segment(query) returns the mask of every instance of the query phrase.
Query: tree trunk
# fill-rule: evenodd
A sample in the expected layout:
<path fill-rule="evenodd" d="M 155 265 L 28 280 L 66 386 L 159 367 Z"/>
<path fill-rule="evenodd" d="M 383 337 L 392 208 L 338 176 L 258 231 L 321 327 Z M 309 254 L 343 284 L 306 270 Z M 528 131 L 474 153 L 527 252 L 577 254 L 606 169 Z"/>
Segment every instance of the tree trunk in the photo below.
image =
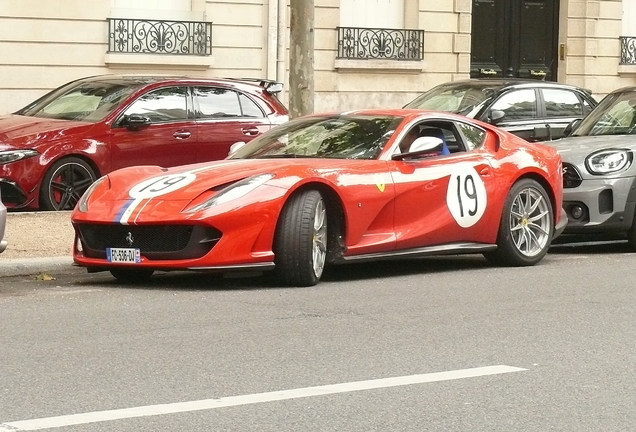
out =
<path fill-rule="evenodd" d="M 290 117 L 297 117 L 313 113 L 314 95 L 314 0 L 291 0 L 290 5 L 290 72 L 289 79 L 290 87 L 289 91 Z"/>

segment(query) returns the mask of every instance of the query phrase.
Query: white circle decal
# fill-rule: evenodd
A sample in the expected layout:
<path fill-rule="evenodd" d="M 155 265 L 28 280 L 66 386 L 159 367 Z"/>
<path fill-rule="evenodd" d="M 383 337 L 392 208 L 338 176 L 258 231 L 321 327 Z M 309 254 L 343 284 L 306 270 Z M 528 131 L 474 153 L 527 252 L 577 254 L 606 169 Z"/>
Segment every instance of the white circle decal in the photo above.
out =
<path fill-rule="evenodd" d="M 184 187 L 196 179 L 196 175 L 192 173 L 182 173 L 180 174 L 173 174 L 152 178 L 136 185 L 129 191 L 129 195 L 133 198 L 138 199 L 146 199 L 155 197 L 169 193 Z"/>
<path fill-rule="evenodd" d="M 461 227 L 466 228 L 471 227 L 479 221 L 485 210 L 487 203 L 487 196 L 485 186 L 482 180 L 474 168 L 469 166 L 462 166 L 456 168 L 450 176 L 446 199 L 449 210 L 456 221 Z"/>

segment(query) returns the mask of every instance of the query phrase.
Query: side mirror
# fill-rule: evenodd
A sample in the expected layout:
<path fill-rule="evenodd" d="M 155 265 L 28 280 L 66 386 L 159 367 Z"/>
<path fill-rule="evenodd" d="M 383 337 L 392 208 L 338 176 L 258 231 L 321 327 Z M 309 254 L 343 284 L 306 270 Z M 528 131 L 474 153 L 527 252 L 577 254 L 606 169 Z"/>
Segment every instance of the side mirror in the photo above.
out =
<path fill-rule="evenodd" d="M 582 119 L 578 118 L 570 122 L 563 131 L 564 137 L 571 135 L 571 134 L 582 121 Z"/>
<path fill-rule="evenodd" d="M 228 155 L 229 156 L 233 154 L 241 148 L 246 145 L 246 142 L 240 141 L 239 142 L 235 142 L 235 143 L 231 145 L 229 150 Z"/>
<path fill-rule="evenodd" d="M 422 156 L 435 156 L 442 153 L 444 146 L 443 140 L 439 138 L 430 136 L 416 138 L 410 146 L 408 152 L 395 155 L 391 158 L 394 160 L 400 160 Z"/>
<path fill-rule="evenodd" d="M 151 122 L 150 118 L 139 114 L 131 114 L 126 117 L 124 124 L 128 130 L 138 130 L 150 124 Z"/>
<path fill-rule="evenodd" d="M 489 113 L 488 118 L 488 122 L 494 125 L 497 123 L 505 116 L 505 112 L 500 110 L 491 110 Z"/>

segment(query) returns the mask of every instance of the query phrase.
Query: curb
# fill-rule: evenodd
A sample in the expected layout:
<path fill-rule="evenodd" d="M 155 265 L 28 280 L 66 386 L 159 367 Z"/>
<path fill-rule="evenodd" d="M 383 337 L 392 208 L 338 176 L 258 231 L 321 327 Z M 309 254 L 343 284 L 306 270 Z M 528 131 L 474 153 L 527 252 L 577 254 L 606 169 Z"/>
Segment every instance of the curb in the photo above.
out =
<path fill-rule="evenodd" d="M 53 272 L 62 273 L 69 273 L 75 271 L 80 268 L 74 265 L 72 258 L 68 257 L 46 257 L 44 258 L 32 258 L 0 260 L 0 277 L 17 276 L 28 276 L 41 273 Z"/>

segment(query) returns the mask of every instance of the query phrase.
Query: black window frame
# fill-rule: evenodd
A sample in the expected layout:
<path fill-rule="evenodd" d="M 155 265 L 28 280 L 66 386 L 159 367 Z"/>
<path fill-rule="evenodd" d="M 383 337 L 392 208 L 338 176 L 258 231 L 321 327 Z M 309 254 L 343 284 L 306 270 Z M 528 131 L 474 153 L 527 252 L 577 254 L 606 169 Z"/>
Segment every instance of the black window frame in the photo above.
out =
<path fill-rule="evenodd" d="M 227 121 L 231 119 L 236 120 L 243 120 L 264 119 L 268 118 L 260 103 L 254 99 L 251 94 L 234 88 L 213 84 L 197 84 L 190 86 L 194 118 L 197 121 Z M 208 117 L 203 115 L 201 111 L 198 96 L 195 91 L 196 88 L 217 88 L 236 93 L 237 102 L 242 115 L 233 117 Z M 258 108 L 261 113 L 261 117 L 245 116 L 240 97 L 242 95 L 247 98 Z"/>
<path fill-rule="evenodd" d="M 131 107 L 142 97 L 152 92 L 173 87 L 179 88 L 180 87 L 185 89 L 186 105 L 186 118 L 179 120 L 163 122 L 152 122 L 147 126 L 156 125 L 160 125 L 183 122 L 194 119 L 192 95 L 190 91 L 189 86 L 180 84 L 172 83 L 149 88 L 138 96 L 124 107 L 122 107 L 120 112 L 112 124 L 112 128 L 126 128 L 125 119 L 127 110 Z"/>

